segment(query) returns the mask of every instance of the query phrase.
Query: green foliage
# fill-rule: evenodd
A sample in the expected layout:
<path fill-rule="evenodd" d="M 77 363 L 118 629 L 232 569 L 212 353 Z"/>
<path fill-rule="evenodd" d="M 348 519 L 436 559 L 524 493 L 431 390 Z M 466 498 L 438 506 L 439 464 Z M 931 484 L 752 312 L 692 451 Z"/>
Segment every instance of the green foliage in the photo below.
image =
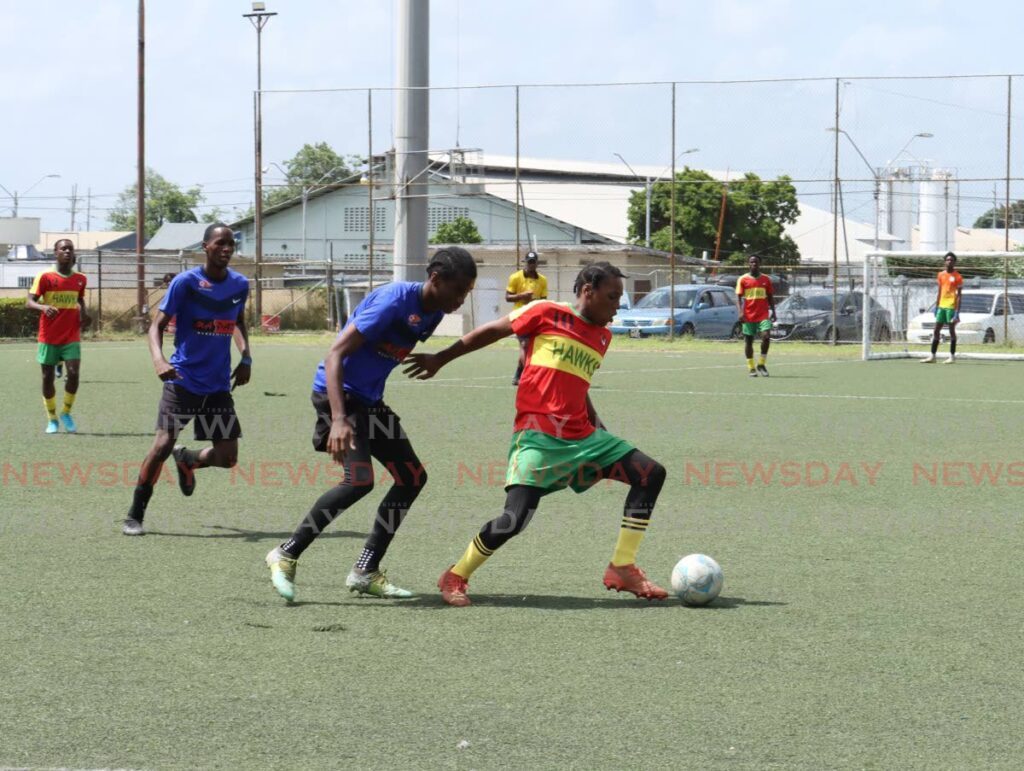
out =
<path fill-rule="evenodd" d="M 750 254 L 758 254 L 771 266 L 797 264 L 800 258 L 796 244 L 784 231 L 785 225 L 795 222 L 799 213 L 796 191 L 789 177 L 783 175 L 774 181 L 762 181 L 756 174 L 748 173 L 742 179 L 730 181 L 726 188 L 726 203 L 719 257 L 727 263 L 743 265 Z M 723 184 L 705 172 L 687 167 L 676 175 L 675 253 L 699 255 L 704 249 L 713 256 L 722 202 Z M 672 246 L 671 217 L 672 182 L 666 180 L 653 183 L 651 194 L 651 239 L 653 248 L 669 252 Z M 633 243 L 644 243 L 646 197 L 643 190 L 631 195 L 628 209 L 629 237 Z"/>
<path fill-rule="evenodd" d="M 151 168 L 147 168 L 145 180 L 145 214 L 144 233 L 147 238 L 152 237 L 164 222 L 177 223 L 198 222 L 194 209 L 205 199 L 198 186 L 183 191 L 180 187 L 169 181 Z M 136 202 L 137 184 L 132 184 L 120 194 L 115 206 L 108 215 L 108 222 L 113 229 L 131 231 L 136 230 Z"/>
<path fill-rule="evenodd" d="M 958 260 L 956 269 L 965 278 L 1008 278 L 1015 279 L 1024 278 L 1024 252 L 1021 257 L 1006 260 L 1002 257 L 975 257 Z M 889 273 L 895 275 L 903 275 L 909 278 L 934 278 L 937 272 L 943 269 L 943 261 L 933 258 L 901 257 L 885 257 Z"/>
<path fill-rule="evenodd" d="M 973 225 L 974 228 L 989 228 L 1002 229 L 1006 227 L 1006 205 L 992 208 L 977 218 Z M 1009 205 L 1010 217 L 1009 228 L 1024 228 L 1024 200 L 1017 200 Z"/>
<path fill-rule="evenodd" d="M 325 141 L 314 144 L 304 144 L 294 156 L 283 165 L 286 175 L 284 184 L 264 189 L 264 205 L 269 207 L 300 197 L 304 188 L 318 188 L 347 181 L 355 181 L 357 170 L 365 165 L 365 159 L 356 155 L 340 156 Z"/>
<path fill-rule="evenodd" d="M 441 223 L 436 232 L 430 239 L 430 244 L 477 244 L 482 243 L 483 239 L 473 220 L 465 217 L 457 217 L 453 221 Z"/>
<path fill-rule="evenodd" d="M 34 335 L 38 327 L 39 311 L 27 308 L 25 296 L 20 298 L 0 298 L 0 337 L 9 338 L 29 337 Z"/>

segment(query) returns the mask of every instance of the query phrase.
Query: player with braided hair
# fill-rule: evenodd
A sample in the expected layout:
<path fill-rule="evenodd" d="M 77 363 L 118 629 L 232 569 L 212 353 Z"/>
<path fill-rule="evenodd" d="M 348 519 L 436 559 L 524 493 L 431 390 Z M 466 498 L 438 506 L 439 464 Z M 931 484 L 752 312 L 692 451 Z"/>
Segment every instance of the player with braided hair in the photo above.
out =
<path fill-rule="evenodd" d="M 410 377 L 427 380 L 451 360 L 513 334 L 528 338 L 527 358 L 517 393 L 517 410 L 506 478 L 506 500 L 503 514 L 485 524 L 458 562 L 443 573 L 438 583 L 444 602 L 454 606 L 469 606 L 468 579 L 497 549 L 525 528 L 537 509 L 541 497 L 568 486 L 581 493 L 602 479 L 614 479 L 629 484 L 618 540 L 603 579 L 606 587 L 651 600 L 667 598 L 667 592 L 649 580 L 634 561 L 666 475 L 664 467 L 604 428 L 588 395 L 591 379 L 600 365 L 612 337 L 606 326 L 616 313 L 623 290 L 622 271 L 605 261 L 586 266 L 575 281 L 575 304 L 537 300 L 497 320 L 481 326 L 439 354 L 413 354 L 405 371 Z"/>

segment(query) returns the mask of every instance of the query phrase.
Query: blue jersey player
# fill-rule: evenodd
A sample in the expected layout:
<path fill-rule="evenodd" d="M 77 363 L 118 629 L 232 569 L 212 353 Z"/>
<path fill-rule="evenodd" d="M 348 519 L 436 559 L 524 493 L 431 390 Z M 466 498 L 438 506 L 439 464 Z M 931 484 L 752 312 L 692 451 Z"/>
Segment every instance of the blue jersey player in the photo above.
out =
<path fill-rule="evenodd" d="M 164 382 L 153 445 L 142 463 L 130 510 L 121 530 L 126 535 L 144 535 L 143 522 L 147 506 L 166 459 L 173 453 L 177 465 L 179 486 L 183 494 L 191 496 L 195 486 L 194 470 L 210 466 L 229 468 L 237 464 L 237 441 L 241 434 L 231 394 L 232 386 L 245 385 L 250 379 L 252 364 L 243 312 L 248 292 L 248 278 L 228 268 L 236 244 L 230 227 L 216 222 L 205 230 L 202 247 L 206 255 L 206 263 L 174 277 L 148 333 L 150 351 L 157 376 Z M 178 435 L 193 420 L 195 440 L 213 442 L 199 451 L 174 445 Z M 164 331 L 172 318 L 176 320 L 173 356 L 166 360 L 162 348 Z M 242 356 L 240 364 L 231 371 L 231 342 L 236 333 L 241 338 Z"/>
<path fill-rule="evenodd" d="M 276 591 L 288 601 L 294 600 L 296 567 L 299 556 L 337 516 L 373 490 L 373 458 L 384 466 L 394 481 L 378 507 L 372 528 L 360 555 L 345 582 L 350 591 L 385 598 L 411 597 L 412 593 L 391 583 L 379 566 L 406 513 L 426 483 L 426 473 L 401 425 L 399 417 L 382 401 L 386 379 L 417 343 L 429 338 L 445 313 L 452 313 L 461 306 L 476 280 L 476 265 L 471 255 L 460 247 L 448 247 L 435 253 L 427 268 L 426 282 L 398 282 L 375 289 L 359 304 L 316 371 L 311 399 L 317 417 L 312 440 L 315 450 L 329 453 L 345 469 L 344 481 L 320 497 L 287 540 L 265 556 Z"/>

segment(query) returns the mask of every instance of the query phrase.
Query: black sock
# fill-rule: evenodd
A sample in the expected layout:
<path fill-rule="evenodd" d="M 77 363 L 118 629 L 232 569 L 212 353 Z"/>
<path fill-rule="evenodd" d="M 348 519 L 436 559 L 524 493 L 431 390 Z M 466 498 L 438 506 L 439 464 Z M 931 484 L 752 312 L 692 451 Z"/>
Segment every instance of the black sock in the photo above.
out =
<path fill-rule="evenodd" d="M 146 508 L 154 490 L 153 485 L 142 483 L 138 483 L 134 489 L 133 500 L 131 507 L 128 513 L 128 518 L 141 522 L 143 521 L 145 514 Z"/>
<path fill-rule="evenodd" d="M 950 345 L 950 352 L 951 356 L 955 356 L 957 343 L 956 339 L 952 339 Z"/>
<path fill-rule="evenodd" d="M 181 461 L 190 469 L 198 468 L 200 464 L 199 458 L 201 450 L 192 450 L 185 448 L 181 454 Z"/>
<path fill-rule="evenodd" d="M 372 485 L 358 486 L 343 483 L 328 491 L 321 496 L 300 523 L 290 538 L 279 547 L 292 558 L 297 558 L 338 515 L 372 490 Z"/>
<path fill-rule="evenodd" d="M 931 353 L 934 357 L 937 352 L 939 344 L 939 340 L 934 338 L 933 338 L 931 346 Z"/>

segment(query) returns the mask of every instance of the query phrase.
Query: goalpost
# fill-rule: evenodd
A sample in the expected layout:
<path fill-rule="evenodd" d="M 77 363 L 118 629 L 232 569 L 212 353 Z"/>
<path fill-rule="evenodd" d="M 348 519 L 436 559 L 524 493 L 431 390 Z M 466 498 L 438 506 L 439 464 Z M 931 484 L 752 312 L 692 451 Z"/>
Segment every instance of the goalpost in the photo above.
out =
<path fill-rule="evenodd" d="M 936 293 L 936 276 L 944 267 L 945 251 L 872 251 L 865 255 L 862 279 L 866 301 L 863 308 L 861 338 L 863 360 L 923 358 L 930 354 L 930 344 L 934 330 L 934 318 L 927 318 L 933 312 Z M 956 359 L 1024 361 L 1024 251 L 965 251 L 955 252 L 957 259 L 956 269 L 964 278 Z M 888 314 L 892 340 L 884 343 L 876 340 L 880 314 Z M 978 350 L 1007 344 L 1023 346 L 1020 352 Z M 941 335 L 940 350 L 948 345 L 948 333 L 944 327 Z"/>

